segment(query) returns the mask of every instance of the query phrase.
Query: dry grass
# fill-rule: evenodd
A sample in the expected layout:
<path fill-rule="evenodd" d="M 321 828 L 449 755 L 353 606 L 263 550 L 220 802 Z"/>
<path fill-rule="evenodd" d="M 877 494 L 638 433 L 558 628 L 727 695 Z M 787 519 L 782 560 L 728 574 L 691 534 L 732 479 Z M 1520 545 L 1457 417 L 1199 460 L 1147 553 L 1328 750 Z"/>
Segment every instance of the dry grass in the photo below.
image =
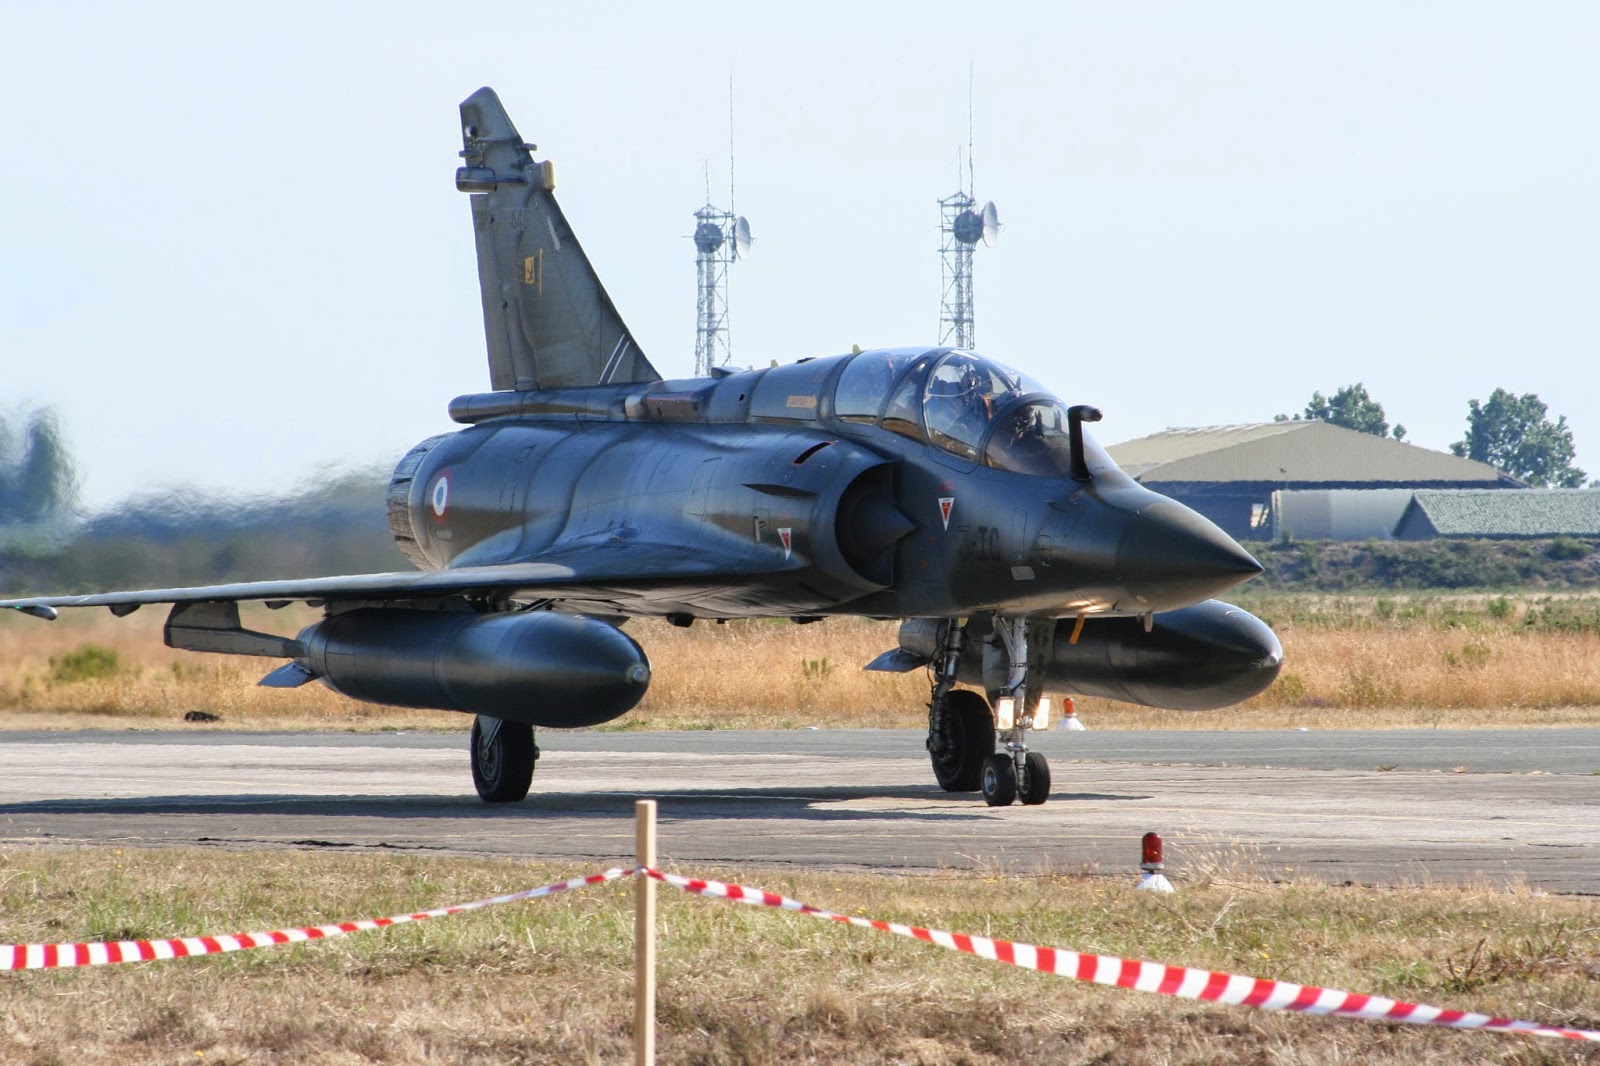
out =
<path fill-rule="evenodd" d="M 0 1061 L 31 1066 L 89 1063 L 500 1063 L 628 1061 L 631 1033 L 631 916 L 626 889 L 610 887 L 304 947 L 265 949 L 228 957 L 50 973 L 0 974 Z M 799 916 L 693 899 L 661 889 L 659 1048 L 662 1063 L 1125 1063 L 1129 1064 L 1568 1063 L 1583 1061 L 1584 1049 L 1551 1041 L 1280 1015 L 1091 987 Z M 1170 898 L 1133 893 L 1126 883 L 1077 876 L 995 877 L 957 873 L 928 877 L 696 869 L 773 889 L 837 910 L 1104 953 L 1154 958 L 1590 1028 L 1600 1025 L 1600 925 L 1592 902 L 1515 891 L 1345 888 L 1235 880 L 1186 883 Z M 151 937 L 263 928 L 402 912 L 556 880 L 579 871 L 512 862 L 296 853 L 15 849 L 0 853 L 0 941 Z"/>
<path fill-rule="evenodd" d="M 1392 599 L 1364 597 L 1278 598 L 1250 604 L 1274 623 L 1285 646 L 1286 668 L 1272 690 L 1239 707 L 1209 714 L 1166 712 L 1090 699 L 1079 700 L 1080 715 L 1097 728 L 1227 729 L 1546 726 L 1600 723 L 1600 610 L 1600 599 L 1476 597 Z M 171 651 L 160 644 L 161 611 L 148 610 L 119 621 L 100 611 L 69 612 L 54 624 L 0 614 L 0 727 L 174 726 L 189 709 L 218 714 L 229 728 L 456 729 L 466 726 L 459 714 L 383 708 L 347 700 L 315 684 L 287 692 L 254 687 L 273 662 Z M 677 629 L 652 619 L 631 622 L 628 629 L 645 646 L 654 666 L 653 685 L 641 707 L 608 728 L 920 727 L 924 719 L 928 685 L 922 672 L 903 675 L 867 673 L 860 666 L 895 643 L 895 624 L 840 618 L 810 625 L 760 621 Z M 117 651 L 121 667 L 109 676 L 70 681 L 52 679 L 52 662 L 89 643 Z M 289 633 L 316 618 L 314 611 L 292 608 L 275 614 L 256 607 L 245 624 Z"/>

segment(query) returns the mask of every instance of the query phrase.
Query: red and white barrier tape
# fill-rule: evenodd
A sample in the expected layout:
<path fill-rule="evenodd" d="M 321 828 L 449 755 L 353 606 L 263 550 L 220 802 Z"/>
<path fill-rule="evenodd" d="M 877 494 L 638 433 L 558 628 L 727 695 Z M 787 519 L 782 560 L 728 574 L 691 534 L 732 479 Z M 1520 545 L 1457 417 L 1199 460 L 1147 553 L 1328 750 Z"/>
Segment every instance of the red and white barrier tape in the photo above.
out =
<path fill-rule="evenodd" d="M 211 955 L 273 945 L 305 942 L 473 911 L 496 905 L 524 901 L 641 874 L 694 895 L 786 910 L 822 919 L 887 932 L 985 958 L 1077 980 L 1179 997 L 1281 1010 L 1400 1023 L 1424 1024 L 1600 1042 L 1600 1031 L 1565 1028 L 1252 977 L 966 935 L 834 913 L 777 894 L 733 884 L 690 878 L 642 867 L 630 869 L 617 868 L 541 887 L 458 905 L 391 917 L 255 933 L 140 941 L 0 945 L 0 971 L 66 968 Z"/>
<path fill-rule="evenodd" d="M 1600 1031 L 1563 1028 L 1297 984 L 1107 956 L 1082 954 L 1062 949 L 940 931 L 829 912 L 777 894 L 721 882 L 693 879 L 646 869 L 649 877 L 696 895 L 776 908 L 925 941 L 945 948 L 1072 979 L 1179 997 L 1281 1010 L 1400 1023 L 1424 1024 L 1600 1042 Z"/>
<path fill-rule="evenodd" d="M 200 956 L 274 945 L 305 942 L 452 915 L 497 905 L 528 900 L 635 875 L 635 869 L 617 868 L 555 884 L 459 905 L 396 916 L 302 928 L 230 935 L 136 941 L 0 945 L 0 970 L 53 969 Z"/>

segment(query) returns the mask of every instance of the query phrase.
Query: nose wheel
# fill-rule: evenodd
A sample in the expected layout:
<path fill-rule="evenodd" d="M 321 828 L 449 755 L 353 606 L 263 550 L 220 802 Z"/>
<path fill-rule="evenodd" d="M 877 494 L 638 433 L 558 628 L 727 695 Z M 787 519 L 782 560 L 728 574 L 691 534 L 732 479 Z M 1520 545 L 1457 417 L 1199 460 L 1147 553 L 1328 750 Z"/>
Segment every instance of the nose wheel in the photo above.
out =
<path fill-rule="evenodd" d="M 1041 805 L 1048 799 L 1051 786 L 1051 777 L 1047 760 L 1042 754 L 1035 752 L 1024 752 L 1020 764 L 1014 752 L 999 752 L 988 757 L 983 764 L 981 791 L 985 801 L 990 806 L 1008 806 L 1019 800 L 1025 805 Z"/>
<path fill-rule="evenodd" d="M 1026 752 L 1024 759 L 1024 771 L 1019 782 L 1018 797 L 1024 805 L 1041 805 L 1048 799 L 1051 786 L 1051 776 L 1047 759 L 1042 754 L 1035 752 Z"/>
<path fill-rule="evenodd" d="M 992 807 L 1010 806 L 1017 799 L 1019 782 L 1014 760 L 1010 753 L 995 753 L 985 760 L 982 776 L 982 794 L 986 804 Z"/>

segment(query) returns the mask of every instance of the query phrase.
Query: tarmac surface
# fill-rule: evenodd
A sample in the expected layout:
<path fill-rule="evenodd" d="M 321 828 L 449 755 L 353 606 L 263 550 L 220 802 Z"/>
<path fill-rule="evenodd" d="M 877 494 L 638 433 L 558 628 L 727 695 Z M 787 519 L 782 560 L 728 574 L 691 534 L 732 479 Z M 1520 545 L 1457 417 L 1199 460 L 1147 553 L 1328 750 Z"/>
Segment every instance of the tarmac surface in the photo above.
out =
<path fill-rule="evenodd" d="M 631 855 L 633 799 L 660 800 L 662 864 L 700 873 L 738 865 L 927 871 L 949 868 L 1135 875 L 1140 835 L 1156 829 L 1167 841 L 1168 868 L 1175 879 L 1242 872 L 1343 883 L 1520 883 L 1549 892 L 1600 894 L 1600 729 L 1329 732 L 1103 732 L 1038 734 L 1034 746 L 1051 758 L 1055 789 L 1045 806 L 990 809 L 974 794 L 944 794 L 933 782 L 919 731 L 539 732 L 542 757 L 528 801 L 490 808 L 472 793 L 464 734 L 252 734 L 198 726 L 189 732 L 0 732 L 0 844 L 324 848 L 494 855 L 608 865 Z"/>

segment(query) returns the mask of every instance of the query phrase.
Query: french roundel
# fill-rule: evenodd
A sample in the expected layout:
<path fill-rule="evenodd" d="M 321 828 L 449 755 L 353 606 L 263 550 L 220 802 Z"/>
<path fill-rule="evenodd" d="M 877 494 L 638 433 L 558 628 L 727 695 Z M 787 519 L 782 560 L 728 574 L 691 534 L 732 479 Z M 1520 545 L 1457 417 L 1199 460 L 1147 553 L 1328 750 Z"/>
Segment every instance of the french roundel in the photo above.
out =
<path fill-rule="evenodd" d="M 442 520 L 445 516 L 448 508 L 450 489 L 450 480 L 448 471 L 439 475 L 434 483 L 429 496 L 429 506 L 435 518 Z"/>

